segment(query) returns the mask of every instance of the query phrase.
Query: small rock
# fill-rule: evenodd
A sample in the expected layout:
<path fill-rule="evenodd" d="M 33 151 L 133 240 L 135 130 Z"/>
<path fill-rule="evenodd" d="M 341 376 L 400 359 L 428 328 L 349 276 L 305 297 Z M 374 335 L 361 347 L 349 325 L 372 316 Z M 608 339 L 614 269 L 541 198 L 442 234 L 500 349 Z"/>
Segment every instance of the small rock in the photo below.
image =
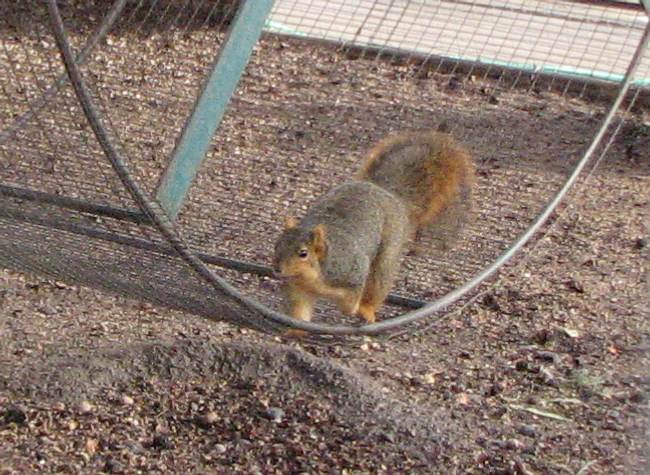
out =
<path fill-rule="evenodd" d="M 544 383 L 550 386 L 554 386 L 555 387 L 559 385 L 558 381 L 554 374 L 552 373 L 550 369 L 546 367 L 541 367 L 539 373 L 540 377 Z"/>
<path fill-rule="evenodd" d="M 502 383 L 498 381 L 489 386 L 487 390 L 485 392 L 486 396 L 492 397 L 502 392 L 504 388 L 503 383 Z"/>
<path fill-rule="evenodd" d="M 138 420 L 134 418 L 130 417 L 127 417 L 125 420 L 127 423 L 135 427 L 138 427 L 140 424 Z"/>
<path fill-rule="evenodd" d="M 452 76 L 449 80 L 447 84 L 447 88 L 450 90 L 455 90 L 459 88 L 461 84 L 461 82 L 456 76 Z"/>
<path fill-rule="evenodd" d="M 601 427 L 605 430 L 621 432 L 625 430 L 624 429 L 623 425 L 613 421 L 605 421 Z"/>
<path fill-rule="evenodd" d="M 553 334 L 550 330 L 545 328 L 535 332 L 531 335 L 530 339 L 531 341 L 540 345 L 544 345 L 553 339 Z"/>
<path fill-rule="evenodd" d="M 525 403 L 529 405 L 536 405 L 539 403 L 538 398 L 531 394 L 532 395 L 528 395 L 525 400 Z"/>
<path fill-rule="evenodd" d="M 565 327 L 564 327 L 561 329 L 568 337 L 573 338 L 577 338 L 580 336 L 580 332 L 577 330 Z"/>
<path fill-rule="evenodd" d="M 135 402 L 133 398 L 128 395 L 123 395 L 121 399 L 121 401 L 123 405 L 130 406 L 134 404 Z"/>
<path fill-rule="evenodd" d="M 515 362 L 515 368 L 519 371 L 528 371 L 529 369 L 529 365 L 528 361 L 522 359 Z"/>
<path fill-rule="evenodd" d="M 631 402 L 639 404 L 643 404 L 647 402 L 649 398 L 647 394 L 641 391 L 635 391 L 630 394 L 629 399 Z"/>
<path fill-rule="evenodd" d="M 501 308 L 496 296 L 491 293 L 487 293 L 483 298 L 483 305 L 484 305 L 488 308 L 494 311 L 499 311 Z"/>
<path fill-rule="evenodd" d="M 523 448 L 524 444 L 520 441 L 517 439 L 513 438 L 506 441 L 503 446 L 507 449 L 510 450 L 519 450 Z"/>
<path fill-rule="evenodd" d="M 456 402 L 460 405 L 465 406 L 469 404 L 470 403 L 470 399 L 467 393 L 461 393 L 456 396 Z"/>
<path fill-rule="evenodd" d="M 525 424 L 518 427 L 518 432 L 523 435 L 528 437 L 535 438 L 537 435 L 537 430 L 535 426 L 533 425 Z"/>
<path fill-rule="evenodd" d="M 507 411 L 506 407 L 502 406 L 497 406 L 489 412 L 490 417 L 494 418 L 495 419 L 499 419 L 504 416 L 507 412 Z"/>
<path fill-rule="evenodd" d="M 132 453 L 135 454 L 140 454 L 144 453 L 144 448 L 142 444 L 140 442 L 136 441 L 128 441 L 124 443 L 124 447 Z"/>
<path fill-rule="evenodd" d="M 435 373 L 426 373 L 419 378 L 420 383 L 424 385 L 434 385 L 436 382 L 436 378 Z"/>
<path fill-rule="evenodd" d="M 96 439 L 90 438 L 86 440 L 85 448 L 86 447 L 87 452 L 92 455 L 97 451 L 99 444 L 98 440 Z"/>
<path fill-rule="evenodd" d="M 638 250 L 644 249 L 648 244 L 648 240 L 645 238 L 638 238 L 635 243 L 635 248 Z"/>
<path fill-rule="evenodd" d="M 240 439 L 237 444 L 239 449 L 245 451 L 246 451 L 250 450 L 253 445 L 253 444 L 250 440 L 246 439 Z"/>
<path fill-rule="evenodd" d="M 93 409 L 93 407 L 91 403 L 85 400 L 79 403 L 78 408 L 79 413 L 82 414 L 90 413 Z"/>
<path fill-rule="evenodd" d="M 559 359 L 560 359 L 558 354 L 550 351 L 538 351 L 535 353 L 535 357 L 540 360 L 551 363 L 555 364 L 558 363 Z"/>
<path fill-rule="evenodd" d="M 565 282 L 565 285 L 571 290 L 581 294 L 585 292 L 584 286 L 581 282 L 574 278 L 572 278 Z"/>
<path fill-rule="evenodd" d="M 7 409 L 4 414 L 4 421 L 8 424 L 13 423 L 21 425 L 25 423 L 27 419 L 27 415 L 23 409 L 17 406 L 12 406 Z"/>
<path fill-rule="evenodd" d="M 151 445 L 154 448 L 161 450 L 166 450 L 172 448 L 172 443 L 168 435 L 164 434 L 156 434 L 153 438 Z"/>
<path fill-rule="evenodd" d="M 225 445 L 221 444 L 216 444 L 214 447 L 214 451 L 218 454 L 223 454 L 227 452 L 227 448 Z"/>
<path fill-rule="evenodd" d="M 51 316 L 56 314 L 57 312 L 56 308 L 50 305 L 43 305 L 39 307 L 38 308 L 38 312 L 42 314 L 47 316 Z"/>
<path fill-rule="evenodd" d="M 62 402 L 57 402 L 52 405 L 52 410 L 53 410 L 57 412 L 61 412 L 65 411 L 66 407 L 66 405 Z"/>
<path fill-rule="evenodd" d="M 104 467 L 104 471 L 108 473 L 119 473 L 124 471 L 124 467 L 122 463 L 112 458 L 107 458 Z"/>
<path fill-rule="evenodd" d="M 267 409 L 266 414 L 267 418 L 271 420 L 276 423 L 281 422 L 285 415 L 284 411 L 280 408 L 275 407 L 271 407 Z"/>
<path fill-rule="evenodd" d="M 208 428 L 214 424 L 219 418 L 218 414 L 214 411 L 210 411 L 210 412 L 200 415 L 196 419 L 196 424 L 203 428 Z"/>

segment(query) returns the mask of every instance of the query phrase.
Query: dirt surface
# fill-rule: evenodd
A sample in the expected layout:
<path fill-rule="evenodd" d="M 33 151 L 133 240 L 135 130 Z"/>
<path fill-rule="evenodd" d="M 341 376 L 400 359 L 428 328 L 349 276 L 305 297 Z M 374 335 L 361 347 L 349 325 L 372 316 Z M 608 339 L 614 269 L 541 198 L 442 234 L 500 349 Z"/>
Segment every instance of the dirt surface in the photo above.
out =
<path fill-rule="evenodd" d="M 523 262 L 507 271 L 480 301 L 411 339 L 370 340 L 355 346 L 312 346 L 261 336 L 252 332 L 54 282 L 3 271 L 1 293 L 0 442 L 2 473 L 64 472 L 85 473 L 189 472 L 242 473 L 646 473 L 648 448 L 648 368 L 649 332 L 647 316 L 647 162 L 626 165 L 624 157 L 612 156 L 592 178 L 592 188 L 600 191 L 574 197 L 562 218 Z"/>
<path fill-rule="evenodd" d="M 649 428 L 648 215 L 650 204 L 650 132 L 646 111 L 635 111 L 588 183 L 570 196 L 550 230 L 479 294 L 478 300 L 412 336 L 318 346 L 269 336 L 82 287 L 6 270 L 0 271 L 0 473 L 311 473 L 640 474 L 649 472 Z M 398 290 L 428 300 L 458 285 L 500 253 L 527 226 L 575 164 L 603 117 L 603 103 L 531 87 L 515 88 L 507 79 L 489 80 L 345 54 L 267 37 L 248 69 L 181 218 L 181 227 L 198 250 L 267 263 L 282 212 L 301 212 L 312 197 L 348 176 L 369 143 L 392 130 L 430 126 L 445 117 L 478 159 L 477 212 L 461 245 L 446 254 L 407 258 Z M 211 30 L 191 30 L 171 38 L 135 29 L 110 38 L 89 68 L 102 74 L 89 75 L 122 138 L 142 185 L 154 184 L 220 36 Z M 79 115 L 56 115 L 75 101 L 67 89 L 60 103 L 39 115 L 51 133 L 41 137 L 44 125 L 35 121 L 7 150 L 1 178 L 6 182 L 121 204 L 129 203 L 111 176 Z M 30 54 L 38 74 L 53 76 L 53 44 L 3 25 L 2 40 L 18 63 Z M 24 79 L 25 89 L 3 72 L 3 93 L 12 100 L 6 120 L 25 110 L 40 90 L 23 67 L 11 73 Z M 273 282 L 231 279 L 265 302 L 278 303 Z M 99 221 L 96 226 L 135 234 L 151 230 Z M 127 268 L 128 252 L 118 262 L 96 261 L 99 287 L 102 267 Z M 143 296 L 155 294 L 154 272 L 150 282 L 136 274 Z M 180 290 L 184 270 L 157 282 Z M 80 260 L 64 270 L 90 275 Z M 47 139 L 60 146 L 54 159 Z M 336 320 L 325 308 L 318 317 Z"/>

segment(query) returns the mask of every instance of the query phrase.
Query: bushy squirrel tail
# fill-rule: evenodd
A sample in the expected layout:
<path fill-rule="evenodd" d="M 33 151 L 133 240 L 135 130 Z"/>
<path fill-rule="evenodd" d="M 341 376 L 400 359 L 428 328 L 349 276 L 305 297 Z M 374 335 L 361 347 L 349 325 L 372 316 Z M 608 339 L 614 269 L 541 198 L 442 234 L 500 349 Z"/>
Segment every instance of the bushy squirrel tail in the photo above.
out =
<path fill-rule="evenodd" d="M 367 155 L 359 174 L 359 179 L 370 181 L 402 198 L 410 209 L 410 219 L 416 230 L 430 224 L 440 223 L 443 227 L 453 222 L 455 226 L 466 219 L 467 214 L 471 208 L 471 191 L 474 178 L 474 168 L 468 152 L 447 133 L 449 127 L 445 123 L 436 130 L 402 133 L 390 136 L 379 142 Z"/>

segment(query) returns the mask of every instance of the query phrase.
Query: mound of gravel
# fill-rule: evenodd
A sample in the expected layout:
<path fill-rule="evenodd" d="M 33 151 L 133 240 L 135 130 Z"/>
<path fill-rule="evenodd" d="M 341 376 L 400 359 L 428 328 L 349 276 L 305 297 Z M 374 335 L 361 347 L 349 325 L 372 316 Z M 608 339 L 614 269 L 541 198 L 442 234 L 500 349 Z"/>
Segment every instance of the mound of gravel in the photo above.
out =
<path fill-rule="evenodd" d="M 183 341 L 177 344 L 148 344 L 107 351 L 95 355 L 79 354 L 49 361 L 40 367 L 17 371 L 0 381 L 0 388 L 15 397 L 5 402 L 0 424 L 16 430 L 2 430 L 3 438 L 15 437 L 12 450 L 7 454 L 11 467 L 17 471 L 39 469 L 59 470 L 71 461 L 80 469 L 119 472 L 132 469 L 185 471 L 220 470 L 230 473 L 326 473 L 331 467 L 352 471 L 380 470 L 391 471 L 428 472 L 443 456 L 455 432 L 447 413 L 408 405 L 389 398 L 381 387 L 336 363 L 284 345 L 215 344 L 208 342 Z M 62 442 L 47 439 L 50 432 L 69 432 Z"/>

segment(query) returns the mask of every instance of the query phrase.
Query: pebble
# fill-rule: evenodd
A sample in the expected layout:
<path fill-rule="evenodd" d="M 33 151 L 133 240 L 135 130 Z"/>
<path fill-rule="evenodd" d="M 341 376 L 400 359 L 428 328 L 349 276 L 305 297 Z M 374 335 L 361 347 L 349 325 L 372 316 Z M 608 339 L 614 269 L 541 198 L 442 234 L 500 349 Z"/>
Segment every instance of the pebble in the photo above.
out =
<path fill-rule="evenodd" d="M 537 430 L 535 426 L 526 424 L 524 425 L 519 426 L 518 431 L 521 434 L 528 437 L 532 437 L 533 438 L 537 436 Z"/>
<path fill-rule="evenodd" d="M 156 434 L 153 438 L 151 446 L 154 448 L 163 450 L 172 448 L 172 444 L 170 439 L 168 435 L 164 434 Z"/>
<path fill-rule="evenodd" d="M 91 403 L 85 400 L 80 402 L 78 406 L 78 410 L 81 414 L 85 414 L 90 412 L 94 409 Z"/>
<path fill-rule="evenodd" d="M 517 360 L 515 364 L 515 368 L 519 371 L 528 371 L 529 369 L 529 363 L 525 360 Z"/>
<path fill-rule="evenodd" d="M 4 419 L 5 423 L 9 424 L 10 423 L 23 424 L 27 421 L 27 416 L 24 410 L 17 406 L 12 406 L 7 409 L 4 414 Z"/>
<path fill-rule="evenodd" d="M 48 305 L 43 305 L 38 308 L 38 311 L 42 314 L 47 316 L 51 316 L 56 314 L 57 312 L 56 308 L 52 306 Z"/>
<path fill-rule="evenodd" d="M 124 447 L 132 453 L 135 454 L 141 454 L 144 452 L 144 448 L 142 444 L 140 442 L 136 441 L 129 441 L 125 442 Z"/>
<path fill-rule="evenodd" d="M 207 413 L 200 415 L 196 418 L 196 422 L 200 427 L 207 428 L 214 424 L 219 418 L 218 414 L 214 410 Z"/>
<path fill-rule="evenodd" d="M 97 450 L 99 447 L 99 441 L 96 439 L 90 438 L 86 440 L 85 448 L 86 446 L 86 451 L 91 455 L 95 454 Z"/>
<path fill-rule="evenodd" d="M 121 399 L 122 404 L 129 406 L 133 405 L 135 402 L 133 398 L 128 395 L 123 395 Z"/>
<path fill-rule="evenodd" d="M 227 452 L 227 448 L 225 445 L 221 444 L 216 444 L 214 447 L 215 452 L 218 454 L 223 454 Z"/>
<path fill-rule="evenodd" d="M 108 473 L 119 473 L 124 471 L 124 467 L 122 463 L 112 458 L 108 458 L 105 463 L 104 467 L 104 471 Z"/>
<path fill-rule="evenodd" d="M 543 382 L 550 386 L 558 386 L 559 384 L 557 379 L 550 369 L 545 367 L 541 367 L 540 372 L 541 378 Z"/>
<path fill-rule="evenodd" d="M 423 375 L 422 375 L 420 379 L 420 382 L 425 385 L 434 385 L 436 382 L 436 377 L 435 373 L 427 373 Z"/>
<path fill-rule="evenodd" d="M 535 355 L 536 358 L 543 361 L 548 362 L 555 364 L 559 362 L 559 358 L 560 359 L 558 354 L 550 351 L 537 351 Z"/>
<path fill-rule="evenodd" d="M 266 412 L 266 416 L 271 420 L 276 423 L 281 422 L 285 415 L 284 411 L 280 408 L 274 407 L 269 407 Z"/>
<path fill-rule="evenodd" d="M 517 439 L 513 438 L 506 441 L 505 440 L 504 448 L 511 450 L 519 450 L 523 448 L 524 444 L 520 441 Z"/>
<path fill-rule="evenodd" d="M 644 248 L 647 247 L 648 243 L 648 240 L 645 238 L 638 238 L 635 243 L 635 248 L 639 250 Z"/>

